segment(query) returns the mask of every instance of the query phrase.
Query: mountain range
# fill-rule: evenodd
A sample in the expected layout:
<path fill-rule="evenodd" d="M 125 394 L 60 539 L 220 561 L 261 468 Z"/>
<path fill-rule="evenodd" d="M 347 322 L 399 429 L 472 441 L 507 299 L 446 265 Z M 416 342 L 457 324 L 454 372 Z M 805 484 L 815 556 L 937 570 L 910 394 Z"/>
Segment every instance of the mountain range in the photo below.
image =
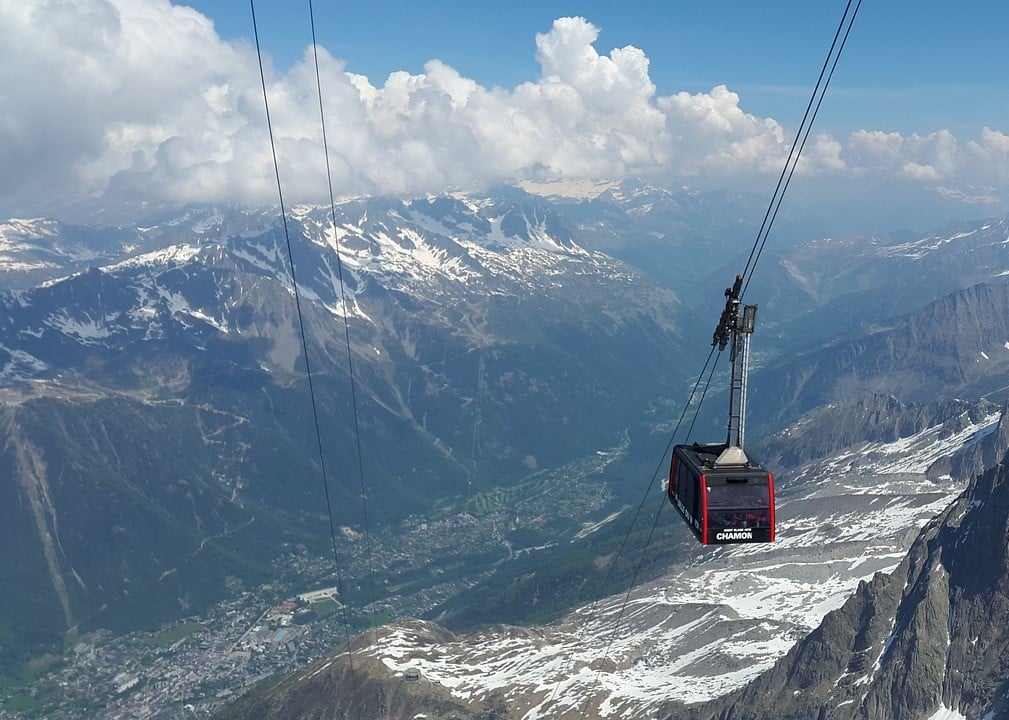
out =
<path fill-rule="evenodd" d="M 286 224 L 260 213 L 193 208 L 157 225 L 114 229 L 100 248 L 80 251 L 82 232 L 50 221 L 15 221 L 2 227 L 10 269 L 24 265 L 53 277 L 0 297 L 0 355 L 7 433 L 3 461 L 12 470 L 1 491 L 16 517 L 2 529 L 4 545 L 25 550 L 9 558 L 5 576 L 28 579 L 2 601 L 4 624 L 17 637 L 31 615 L 35 642 L 94 618 L 119 628 L 203 605 L 224 593 L 228 577 L 257 580 L 286 543 L 326 547 L 320 459 L 329 454 L 335 523 L 367 530 L 365 515 L 385 526 L 454 496 L 456 503 L 612 444 L 649 404 L 682 382 L 682 374 L 668 370 L 682 345 L 677 297 L 626 263 L 576 244 L 571 227 L 546 202 L 507 191 L 498 198 L 375 199 L 342 204 L 334 225 L 324 209 L 298 209 Z M 324 456 L 314 442 L 305 362 L 286 246 L 291 240 Z M 129 254 L 84 268 L 97 255 Z M 356 400 L 352 408 L 349 362 L 353 363 Z M 50 260 L 31 264 L 43 245 Z"/>
<path fill-rule="evenodd" d="M 653 468 L 709 346 L 712 316 L 752 234 L 753 198 L 660 189 L 634 181 L 578 199 L 515 187 L 420 198 L 369 198 L 278 214 L 250 208 L 192 207 L 163 212 L 131 227 L 86 228 L 44 219 L 0 223 L 0 268 L 11 289 L 0 296 L 0 387 L 4 431 L 1 542 L 19 550 L 0 561 L 7 592 L 0 600 L 0 658 L 10 664 L 101 627 L 121 633 L 199 611 L 236 592 L 277 578 L 278 560 L 300 547 L 324 558 L 330 545 L 320 458 L 325 460 L 337 534 L 331 545 L 350 560 L 349 605 L 395 608 L 366 582 L 367 571 L 420 524 L 464 512 L 492 522 L 497 555 L 481 544 L 454 548 L 456 572 L 478 578 L 423 606 L 428 619 L 391 626 L 354 641 L 368 698 L 424 696 L 402 704 L 401 711 L 497 717 L 561 717 L 560 712 L 731 715 L 755 700 L 723 693 L 774 676 L 819 623 L 851 621 L 845 600 L 852 592 L 874 606 L 896 601 L 865 594 L 901 568 L 921 524 L 938 514 L 1000 456 L 994 442 L 1009 359 L 1007 221 L 960 222 L 925 235 L 823 238 L 813 218 L 784 217 L 781 242 L 764 258 L 746 300 L 760 303 L 751 380 L 750 421 L 755 452 L 779 472 L 782 540 L 769 548 L 696 553 L 685 530 L 667 522 L 628 605 L 602 581 L 612 560 L 626 588 L 637 558 L 614 555 L 645 476 Z M 338 654 L 261 697 L 273 708 L 311 701 L 350 678 Z M 590 503 L 508 514 L 553 482 L 584 485 Z M 596 597 L 598 601 L 543 627 L 500 626 L 471 637 L 462 632 L 493 614 L 514 621 L 558 613 Z M 724 431 L 724 396 L 711 392 L 695 431 L 719 440 Z M 967 707 L 964 693 L 924 691 L 926 699 L 893 717 L 925 717 L 923 707 Z M 323 455 L 317 442 L 287 245 L 291 245 Z M 574 476 L 558 471 L 617 444 L 620 460 Z M 550 589 L 535 581 L 577 554 L 580 563 Z M 835 701 L 828 688 L 819 686 L 793 717 Z M 424 672 L 423 684 L 403 686 L 406 657 Z M 371 553 L 359 539 L 368 531 L 387 546 Z M 338 715 L 366 697 L 353 694 L 331 710 Z M 264 713 L 255 695 L 237 713 Z M 865 629 L 865 649 L 885 642 Z M 805 690 L 774 679 L 781 693 Z"/>

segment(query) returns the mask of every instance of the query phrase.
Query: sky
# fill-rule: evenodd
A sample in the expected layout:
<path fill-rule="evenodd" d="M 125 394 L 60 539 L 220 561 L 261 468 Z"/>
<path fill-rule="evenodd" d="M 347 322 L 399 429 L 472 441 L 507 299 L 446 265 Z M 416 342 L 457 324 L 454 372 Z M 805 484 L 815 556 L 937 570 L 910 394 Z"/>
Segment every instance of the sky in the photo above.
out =
<path fill-rule="evenodd" d="M 645 178 L 667 185 L 771 194 L 846 3 L 842 0 L 608 2 L 547 0 L 500 3 L 443 0 L 340 3 L 317 0 L 314 11 L 332 179 L 336 196 L 472 189 L 513 180 Z M 277 195 L 249 4 L 238 0 L 0 0 L 0 216 L 69 215 L 87 208 L 194 202 L 275 203 Z M 864 0 L 788 197 L 798 208 L 860 230 L 928 227 L 929 222 L 1009 213 L 1009 92 L 1002 36 L 1009 25 L 1009 3 L 990 1 Z M 258 0 L 256 12 L 285 201 L 322 203 L 328 196 L 308 2 Z"/>

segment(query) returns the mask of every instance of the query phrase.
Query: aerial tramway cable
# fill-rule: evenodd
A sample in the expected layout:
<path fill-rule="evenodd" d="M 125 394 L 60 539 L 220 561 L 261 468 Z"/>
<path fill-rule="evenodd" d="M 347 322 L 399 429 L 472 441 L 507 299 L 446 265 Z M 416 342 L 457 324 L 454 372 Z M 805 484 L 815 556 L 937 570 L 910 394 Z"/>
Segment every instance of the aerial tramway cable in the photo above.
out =
<path fill-rule="evenodd" d="M 813 125 L 861 4 L 861 0 L 857 0 L 853 12 L 851 8 L 853 0 L 848 0 L 799 127 L 743 271 L 738 278 L 735 299 L 739 300 L 747 288 L 760 257 Z M 664 497 L 643 547 L 630 584 L 625 594 L 603 655 L 607 655 L 625 613 L 631 593 L 635 587 L 665 502 Z M 647 498 L 671 448 L 685 413 L 693 399 L 697 386 L 707 369 L 717 343 L 713 343 L 711 351 L 701 371 L 659 464 L 659 468 L 652 477 L 645 492 Z M 604 590 L 609 583 L 613 566 L 619 558 L 633 529 L 644 503 L 643 499 L 632 519 L 619 550 L 603 585 Z M 712 366 L 705 389 L 696 407 L 693 420 L 696 420 L 714 370 Z M 558 684 L 549 698 L 553 699 L 557 691 Z M 601 672 L 601 668 L 597 674 L 597 683 Z M 688 435 L 693 427 L 692 421 Z"/>
<path fill-rule="evenodd" d="M 631 533 L 646 503 L 657 478 L 662 469 L 665 456 L 669 454 L 677 432 L 691 406 L 695 394 L 715 354 L 715 349 L 713 346 L 708 357 L 692 388 L 691 392 L 671 435 L 670 440 L 643 496 L 633 515 L 632 519 L 613 559 L 608 565 L 607 573 L 600 587 L 605 591 L 590 604 L 587 623 L 593 619 L 597 611 L 598 605 L 611 581 L 614 570 L 623 556 Z M 617 620 L 617 625 L 624 613 L 630 592 L 636 584 L 636 580 L 641 566 L 642 556 L 634 573 L 632 582 L 624 598 Z M 558 680 L 547 700 L 548 704 L 553 702 L 562 682 Z M 663 503 L 653 522 L 653 526 L 648 538 L 649 543 L 664 504 Z M 606 657 L 615 635 L 612 632 L 602 656 Z M 717 356 L 707 380 L 709 384 L 717 361 Z M 702 392 L 702 397 L 707 391 L 707 384 Z M 700 404 L 695 409 L 694 421 Z"/>
<path fill-rule="evenodd" d="M 354 695 L 354 706 L 358 720 L 361 716 L 350 639 L 349 622 L 343 587 L 342 571 L 336 543 L 335 530 L 323 444 L 313 380 L 295 266 L 282 189 L 278 160 L 269 107 L 268 96 L 254 4 L 254 0 L 250 0 L 250 4 L 265 110 L 278 192 L 278 196 L 298 320 L 302 348 L 305 358 L 306 373 L 310 395 L 314 427 L 320 461 L 321 476 L 323 481 L 333 556 L 337 579 L 337 587 L 341 600 L 343 625 L 347 643 L 348 667 L 351 677 Z"/>
<path fill-rule="evenodd" d="M 853 0 L 848 0 L 842 17 L 823 65 L 783 168 L 742 274 L 745 280 L 739 296 L 741 299 L 746 290 L 763 250 L 784 196 L 787 190 L 823 100 L 861 4 L 861 0 L 857 0 L 854 11 L 847 17 Z M 843 28 L 844 34 L 838 47 L 838 41 Z"/>
<path fill-rule="evenodd" d="M 686 437 L 689 438 L 718 363 L 720 354 L 716 355 L 713 347 L 704 366 L 698 376 L 687 402 L 675 427 L 665 451 L 653 475 L 646 492 L 624 539 L 625 543 L 646 500 L 656 479 L 664 466 L 665 458 L 669 453 L 676 435 L 687 411 L 690 407 L 693 397 L 709 363 L 711 367 L 695 410 Z M 607 657 L 629 603 L 631 593 L 636 586 L 647 552 L 666 504 L 663 500 L 659 505 L 632 576 L 631 581 L 625 593 L 613 627 L 601 657 Z M 602 671 L 602 666 L 597 670 L 596 681 L 598 683 Z M 715 359 L 713 363 L 710 362 L 713 355 Z M 617 563 L 615 559 L 611 567 Z M 603 587 L 608 584 L 608 578 Z"/>
<path fill-rule="evenodd" d="M 340 240 L 336 230 L 335 200 L 334 196 L 327 138 L 324 108 L 317 48 L 313 3 L 309 0 L 309 7 L 316 81 L 318 94 L 321 126 L 330 204 L 330 210 L 334 241 L 336 245 L 336 256 L 342 308 L 344 319 L 345 338 L 354 425 L 363 517 L 363 527 L 365 539 L 370 593 L 368 597 L 372 602 L 376 599 L 374 578 L 372 541 L 369 528 L 367 487 L 365 482 L 364 461 L 361 438 L 360 423 L 349 326 L 349 317 L 344 279 Z"/>

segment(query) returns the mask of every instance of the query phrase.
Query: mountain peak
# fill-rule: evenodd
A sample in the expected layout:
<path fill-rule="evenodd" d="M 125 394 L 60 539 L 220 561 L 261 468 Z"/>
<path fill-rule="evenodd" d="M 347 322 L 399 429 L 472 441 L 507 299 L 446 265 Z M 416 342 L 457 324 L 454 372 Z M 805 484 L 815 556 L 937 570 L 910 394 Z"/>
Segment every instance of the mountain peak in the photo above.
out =
<path fill-rule="evenodd" d="M 622 181 L 616 180 L 569 179 L 565 180 L 551 180 L 543 181 L 525 180 L 516 182 L 515 185 L 531 195 L 536 195 L 548 198 L 558 198 L 582 200 L 595 198 L 607 191 L 620 186 Z"/>

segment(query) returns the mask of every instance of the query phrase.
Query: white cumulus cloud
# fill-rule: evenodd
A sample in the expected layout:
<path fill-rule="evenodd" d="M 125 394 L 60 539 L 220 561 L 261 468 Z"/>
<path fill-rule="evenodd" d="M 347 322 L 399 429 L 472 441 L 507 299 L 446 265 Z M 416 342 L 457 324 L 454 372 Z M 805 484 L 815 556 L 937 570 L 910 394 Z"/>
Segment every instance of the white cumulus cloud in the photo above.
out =
<path fill-rule="evenodd" d="M 201 201 L 274 202 L 276 187 L 254 47 L 221 40 L 210 21 L 192 9 L 161 0 L 0 0 L 0 141 L 0 214 L 17 214 L 27 207 L 53 207 L 90 197 L 102 201 Z M 419 75 L 395 71 L 378 87 L 320 47 L 319 58 L 334 188 L 337 194 L 423 192 L 516 179 L 656 177 L 714 187 L 749 181 L 763 187 L 780 172 L 795 130 L 745 111 L 740 96 L 722 84 L 706 92 L 657 96 L 646 55 L 632 45 L 601 54 L 596 48 L 599 30 L 586 19 L 568 16 L 535 37 L 540 76 L 512 88 L 485 87 L 438 60 L 430 60 Z M 978 138 L 961 141 L 944 129 L 920 136 L 866 129 L 840 139 L 822 133 L 810 138 L 797 172 L 808 177 L 891 179 L 955 196 L 957 188 L 984 187 L 986 197 L 998 196 L 1009 181 L 1009 135 L 987 127 Z M 312 48 L 307 48 L 301 61 L 282 74 L 268 68 L 267 86 L 285 196 L 293 202 L 322 202 L 327 188 Z"/>

